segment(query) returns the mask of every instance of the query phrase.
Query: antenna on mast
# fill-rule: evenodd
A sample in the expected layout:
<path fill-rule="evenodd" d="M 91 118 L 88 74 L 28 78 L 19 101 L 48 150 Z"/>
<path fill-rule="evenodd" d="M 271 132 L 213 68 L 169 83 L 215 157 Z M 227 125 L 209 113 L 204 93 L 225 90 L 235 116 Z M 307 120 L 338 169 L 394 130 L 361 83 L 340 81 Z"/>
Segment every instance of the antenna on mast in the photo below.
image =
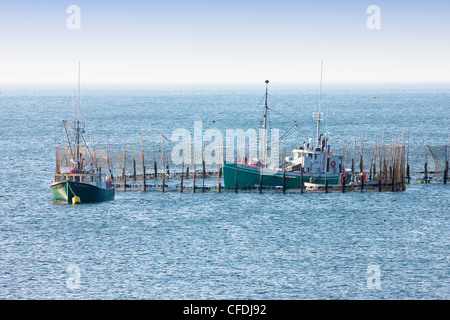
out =
<path fill-rule="evenodd" d="M 79 120 L 80 103 L 80 62 L 79 60 L 78 69 L 78 105 L 77 116 L 77 120 Z"/>
<path fill-rule="evenodd" d="M 75 121 L 76 117 L 76 90 L 74 87 L 73 94 L 73 121 Z"/>
<path fill-rule="evenodd" d="M 265 166 L 267 166 L 267 120 L 268 100 L 268 88 L 269 80 L 265 80 L 266 88 L 265 96 L 264 115 L 264 127 L 263 154 L 263 163 L 261 163 Z"/>
<path fill-rule="evenodd" d="M 265 80 L 266 88 L 265 97 L 264 114 L 264 129 L 267 129 L 267 118 L 268 100 L 268 88 L 269 80 Z"/>
<path fill-rule="evenodd" d="M 317 147 L 319 147 L 320 143 L 320 121 L 323 120 L 323 113 L 321 113 L 321 106 L 322 92 L 322 88 L 323 68 L 323 59 L 321 62 L 321 73 L 320 88 L 319 103 L 318 108 L 318 112 L 314 112 L 313 115 L 313 120 L 317 120 Z"/>

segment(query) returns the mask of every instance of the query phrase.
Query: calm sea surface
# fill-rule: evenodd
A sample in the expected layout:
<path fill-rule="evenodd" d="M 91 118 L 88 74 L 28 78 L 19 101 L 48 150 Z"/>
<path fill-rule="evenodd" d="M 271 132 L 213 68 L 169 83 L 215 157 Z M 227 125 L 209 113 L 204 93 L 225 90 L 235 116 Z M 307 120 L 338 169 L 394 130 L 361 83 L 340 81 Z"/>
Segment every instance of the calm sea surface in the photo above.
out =
<path fill-rule="evenodd" d="M 49 189 L 54 169 L 54 137 L 61 134 L 61 118 L 72 119 L 73 87 L 58 87 L 24 88 L 14 87 L 0 88 L 0 275 L 0 299 L 450 299 L 450 188 L 440 183 L 408 185 L 405 193 L 369 192 L 283 194 L 279 191 L 204 193 L 117 191 L 115 201 L 74 206 L 54 203 Z M 112 145 L 122 148 L 122 136 L 139 151 L 143 129 L 146 148 L 151 146 L 149 128 L 160 138 L 162 131 L 169 136 L 177 127 L 193 131 L 194 121 L 202 121 L 203 129 L 257 129 L 262 112 L 261 102 L 264 92 L 264 82 L 260 85 L 228 86 L 82 88 L 81 111 L 87 127 L 104 142 L 108 134 Z M 322 110 L 327 111 L 327 129 L 335 146 L 339 147 L 345 130 L 348 140 L 353 140 L 355 130 L 364 134 L 368 142 L 385 132 L 387 141 L 410 130 L 410 145 L 422 147 L 426 135 L 429 144 L 443 145 L 448 132 L 450 115 L 450 86 L 429 85 L 349 85 L 324 87 Z M 288 151 L 306 137 L 314 137 L 315 123 L 310 119 L 318 104 L 318 85 L 283 85 L 271 84 L 271 126 L 284 132 L 297 120 L 300 126 L 289 133 L 286 144 Z"/>

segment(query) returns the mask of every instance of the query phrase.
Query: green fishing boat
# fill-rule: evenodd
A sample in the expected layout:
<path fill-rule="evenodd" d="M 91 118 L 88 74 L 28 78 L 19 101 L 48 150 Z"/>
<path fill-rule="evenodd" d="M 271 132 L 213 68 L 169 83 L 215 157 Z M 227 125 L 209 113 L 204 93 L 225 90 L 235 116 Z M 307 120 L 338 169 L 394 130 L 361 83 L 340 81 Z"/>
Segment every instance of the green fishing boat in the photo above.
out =
<path fill-rule="evenodd" d="M 55 146 L 56 166 L 53 182 L 50 187 L 52 195 L 54 200 L 73 204 L 80 203 L 87 203 L 111 200 L 115 199 L 115 189 L 111 183 L 111 174 L 102 173 L 100 168 L 91 164 L 86 165 L 86 159 L 90 156 L 95 164 L 93 152 L 87 145 L 83 147 L 80 146 L 80 140 L 83 140 L 82 135 L 84 124 L 78 120 L 74 121 L 70 127 L 73 139 L 70 137 L 68 128 L 70 123 L 62 119 L 67 137 L 67 146 L 61 147 Z M 61 166 L 57 150 L 62 148 L 64 151 L 64 157 L 66 161 L 71 166 Z M 89 156 L 84 156 L 81 150 L 87 153 Z"/>
<path fill-rule="evenodd" d="M 66 120 L 62 119 L 63 127 L 63 146 L 57 146 L 55 140 L 55 171 L 52 183 L 50 189 L 54 200 L 73 204 L 82 203 L 88 203 L 112 200 L 115 198 L 115 189 L 111 183 L 111 167 L 108 159 L 109 174 L 103 173 L 98 165 L 98 158 L 96 154 L 95 149 L 88 145 L 83 135 L 85 131 L 85 124 L 77 117 L 74 121 L 70 123 Z M 79 108 L 79 98 L 78 100 L 78 110 Z"/>
<path fill-rule="evenodd" d="M 281 166 L 275 168 L 266 166 L 264 159 L 253 159 L 247 163 L 247 158 L 243 157 L 241 162 L 239 156 L 232 162 L 228 161 L 224 161 L 222 169 L 224 187 L 233 188 L 275 187 L 292 188 L 303 188 L 305 184 L 312 185 L 336 185 L 342 182 L 342 180 L 349 181 L 351 176 L 344 167 L 343 157 L 333 152 L 330 147 L 328 134 L 320 134 L 320 123 L 323 119 L 323 113 L 320 112 L 320 99 L 318 112 L 313 113 L 313 119 L 317 121 L 317 130 L 316 145 L 304 141 L 301 147 L 292 150 L 292 156 L 285 157 L 284 162 Z M 266 87 L 264 111 L 264 129 L 267 129 L 267 116 L 268 108 L 267 104 L 268 90 L 268 80 L 266 80 Z M 266 157 L 263 153 L 262 158 Z"/>

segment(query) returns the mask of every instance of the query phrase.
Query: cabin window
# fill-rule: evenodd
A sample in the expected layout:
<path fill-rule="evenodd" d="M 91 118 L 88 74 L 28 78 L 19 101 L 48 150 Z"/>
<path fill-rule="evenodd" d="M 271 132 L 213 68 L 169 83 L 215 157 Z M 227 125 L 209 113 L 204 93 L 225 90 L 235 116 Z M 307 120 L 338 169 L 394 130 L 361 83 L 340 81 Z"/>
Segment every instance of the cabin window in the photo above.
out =
<path fill-rule="evenodd" d="M 105 176 L 103 176 L 102 179 L 102 183 L 105 183 Z"/>
<path fill-rule="evenodd" d="M 76 176 L 74 177 L 75 179 L 74 180 L 75 182 L 79 182 L 80 180 L 80 176 Z"/>
<path fill-rule="evenodd" d="M 69 181 L 75 181 L 73 179 L 74 177 L 73 176 L 69 176 Z"/>
<path fill-rule="evenodd" d="M 89 182 L 93 182 L 93 176 L 89 176 L 88 178 L 90 179 L 88 180 Z"/>

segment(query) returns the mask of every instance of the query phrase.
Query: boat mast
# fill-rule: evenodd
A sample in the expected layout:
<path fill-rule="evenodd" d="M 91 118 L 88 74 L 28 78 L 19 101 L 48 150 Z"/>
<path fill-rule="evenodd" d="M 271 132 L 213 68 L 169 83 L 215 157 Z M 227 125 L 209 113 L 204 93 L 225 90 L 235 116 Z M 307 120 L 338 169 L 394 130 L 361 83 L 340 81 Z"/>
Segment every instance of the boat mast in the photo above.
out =
<path fill-rule="evenodd" d="M 268 88 L 269 80 L 265 80 L 266 87 L 265 96 L 264 115 L 264 135 L 263 148 L 263 165 L 266 166 L 267 166 L 267 155 L 266 157 L 267 149 L 267 121 L 268 101 Z"/>
<path fill-rule="evenodd" d="M 265 99 L 264 112 L 264 130 L 268 129 L 267 128 L 267 119 L 268 101 L 268 86 L 269 80 L 267 80 L 265 81 L 266 85 Z"/>
<path fill-rule="evenodd" d="M 77 120 L 79 120 L 80 103 L 80 63 L 79 61 L 78 68 L 78 105 L 77 116 Z"/>
<path fill-rule="evenodd" d="M 75 126 L 76 133 L 75 131 L 76 137 L 76 156 L 77 166 L 77 170 L 81 170 L 80 155 L 80 136 L 79 119 L 80 99 L 80 63 L 79 61 L 78 68 L 78 105 L 77 116 L 75 120 L 76 128 Z"/>
<path fill-rule="evenodd" d="M 320 88 L 319 103 L 318 107 L 317 120 L 317 147 L 321 146 L 320 145 L 320 129 L 321 111 L 321 107 L 322 89 L 322 85 L 323 67 L 323 59 L 321 62 L 321 73 Z"/>

